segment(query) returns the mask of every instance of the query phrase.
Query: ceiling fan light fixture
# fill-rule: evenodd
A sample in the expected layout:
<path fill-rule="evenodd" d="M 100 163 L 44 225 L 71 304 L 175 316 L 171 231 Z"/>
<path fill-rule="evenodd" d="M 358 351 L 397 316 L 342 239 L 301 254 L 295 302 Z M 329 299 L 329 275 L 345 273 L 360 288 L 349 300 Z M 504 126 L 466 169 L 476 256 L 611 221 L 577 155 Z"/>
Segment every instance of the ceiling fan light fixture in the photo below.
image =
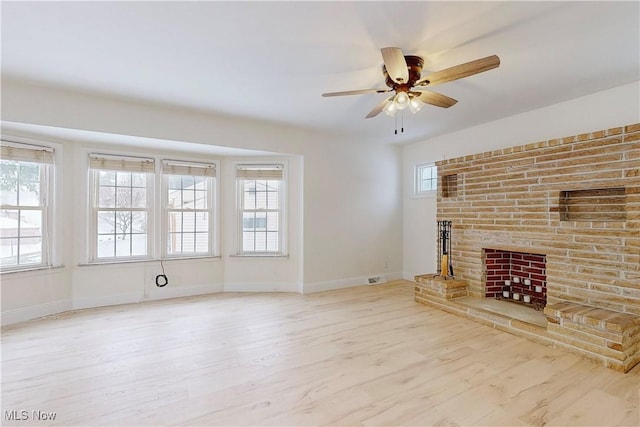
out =
<path fill-rule="evenodd" d="M 397 106 L 396 105 L 395 100 L 390 100 L 386 105 L 383 110 L 385 114 L 392 117 L 395 116 L 397 110 Z"/>
<path fill-rule="evenodd" d="M 414 114 L 421 110 L 424 105 L 424 101 L 423 103 L 418 97 L 414 96 L 415 97 L 412 97 L 409 103 L 409 107 L 410 111 Z"/>
<path fill-rule="evenodd" d="M 410 101 L 410 100 L 409 96 L 407 92 L 399 91 L 401 92 L 398 92 L 394 99 L 394 104 L 396 104 L 397 109 L 402 110 L 403 110 L 409 107 Z"/>

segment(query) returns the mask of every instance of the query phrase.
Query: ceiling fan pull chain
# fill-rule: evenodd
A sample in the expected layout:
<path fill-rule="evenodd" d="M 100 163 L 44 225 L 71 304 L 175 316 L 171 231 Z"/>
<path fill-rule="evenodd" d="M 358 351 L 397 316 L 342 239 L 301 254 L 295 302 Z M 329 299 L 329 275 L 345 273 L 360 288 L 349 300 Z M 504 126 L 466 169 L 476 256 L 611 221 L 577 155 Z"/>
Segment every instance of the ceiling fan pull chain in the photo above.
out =
<path fill-rule="evenodd" d="M 404 127 L 402 126 L 404 126 L 403 122 L 404 124 L 404 111 L 401 111 L 401 133 L 405 132 L 404 131 Z"/>
<path fill-rule="evenodd" d="M 396 135 L 398 134 L 397 123 L 397 114 L 394 115 L 395 123 L 395 129 L 394 134 Z"/>

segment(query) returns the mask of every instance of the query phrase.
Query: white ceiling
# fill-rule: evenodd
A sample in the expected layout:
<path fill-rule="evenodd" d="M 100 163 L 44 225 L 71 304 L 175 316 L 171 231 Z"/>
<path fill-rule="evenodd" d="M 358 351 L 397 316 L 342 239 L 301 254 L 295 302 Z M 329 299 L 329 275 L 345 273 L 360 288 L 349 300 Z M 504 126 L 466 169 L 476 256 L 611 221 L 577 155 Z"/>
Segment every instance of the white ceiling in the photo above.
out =
<path fill-rule="evenodd" d="M 640 2 L 619 2 L 448 2 L 2 2 L 2 78 L 23 79 L 54 85 L 280 123 L 284 125 L 341 132 L 365 140 L 399 143 L 420 140 L 640 80 Z M 439 86 L 433 90 L 460 101 L 448 110 L 428 105 L 415 115 L 404 113 L 405 134 L 394 136 L 394 119 L 382 114 L 372 119 L 363 118 L 386 95 L 378 94 L 330 98 L 320 97 L 323 92 L 384 87 L 380 47 L 395 46 L 425 59 L 423 78 L 428 73 L 494 54 L 501 58 L 500 68 Z"/>

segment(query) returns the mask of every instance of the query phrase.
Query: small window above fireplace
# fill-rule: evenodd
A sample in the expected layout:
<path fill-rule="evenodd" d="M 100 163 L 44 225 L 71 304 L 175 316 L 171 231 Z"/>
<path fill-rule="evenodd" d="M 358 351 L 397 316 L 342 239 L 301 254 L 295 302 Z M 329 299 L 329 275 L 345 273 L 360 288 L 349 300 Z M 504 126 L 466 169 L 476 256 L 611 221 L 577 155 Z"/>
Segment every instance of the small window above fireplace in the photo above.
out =
<path fill-rule="evenodd" d="M 414 169 L 414 196 L 421 197 L 435 194 L 437 190 L 438 176 L 437 166 L 433 163 L 417 164 Z"/>
<path fill-rule="evenodd" d="M 616 188 L 594 189 L 568 191 L 561 191 L 559 198 L 560 221 L 627 221 L 626 208 L 626 195 L 625 188 Z"/>

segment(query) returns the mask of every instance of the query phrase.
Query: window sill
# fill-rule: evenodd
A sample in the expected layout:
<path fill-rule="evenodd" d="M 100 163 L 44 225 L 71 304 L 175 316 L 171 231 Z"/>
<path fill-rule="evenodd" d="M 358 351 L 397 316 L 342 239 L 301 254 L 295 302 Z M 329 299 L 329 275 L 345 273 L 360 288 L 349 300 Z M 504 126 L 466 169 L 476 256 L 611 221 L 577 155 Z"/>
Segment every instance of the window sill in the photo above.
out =
<path fill-rule="evenodd" d="M 147 259 L 125 260 L 119 260 L 99 261 L 86 263 L 82 263 L 78 264 L 79 267 L 102 266 L 112 265 L 145 263 L 158 262 L 183 261 L 206 260 L 220 260 L 222 256 L 210 256 L 205 256 L 176 257 L 158 258 L 160 259 Z"/>
<path fill-rule="evenodd" d="M 289 254 L 270 254 L 252 253 L 249 253 L 245 254 L 237 254 L 229 255 L 230 258 L 274 258 L 285 259 L 289 258 Z"/>
<path fill-rule="evenodd" d="M 423 193 L 413 193 L 410 197 L 410 199 L 435 199 L 437 196 L 437 191 L 431 191 L 433 192 Z"/>
<path fill-rule="evenodd" d="M 202 256 L 183 256 L 185 257 L 173 256 L 165 257 L 154 261 L 179 261 L 186 260 L 184 261 L 195 260 L 208 260 L 206 259 L 220 260 L 222 257 L 218 255 L 204 255 Z"/>
<path fill-rule="evenodd" d="M 41 266 L 18 269 L 0 270 L 0 275 L 4 275 L 20 273 L 35 273 L 48 271 L 53 270 L 59 270 L 64 268 L 64 265 L 57 265 L 53 266 Z"/>

